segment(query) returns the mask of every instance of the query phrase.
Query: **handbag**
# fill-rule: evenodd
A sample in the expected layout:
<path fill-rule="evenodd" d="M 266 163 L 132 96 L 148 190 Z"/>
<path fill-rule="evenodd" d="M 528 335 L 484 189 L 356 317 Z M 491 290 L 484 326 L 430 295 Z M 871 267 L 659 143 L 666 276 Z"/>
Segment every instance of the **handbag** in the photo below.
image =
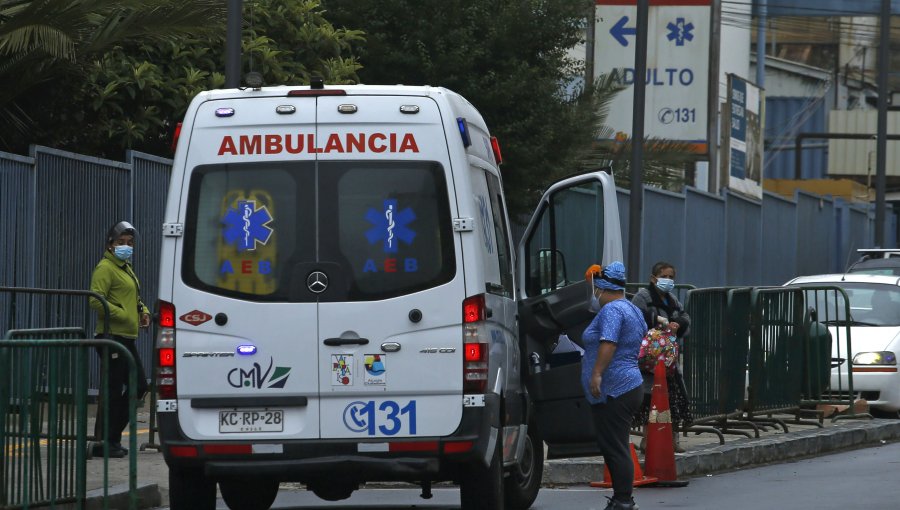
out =
<path fill-rule="evenodd" d="M 677 339 L 677 335 L 668 326 L 649 329 L 642 340 L 638 356 L 638 363 L 640 370 L 644 372 L 653 373 L 656 366 L 659 361 L 663 361 L 668 375 L 676 372 L 676 364 L 679 352 Z"/>

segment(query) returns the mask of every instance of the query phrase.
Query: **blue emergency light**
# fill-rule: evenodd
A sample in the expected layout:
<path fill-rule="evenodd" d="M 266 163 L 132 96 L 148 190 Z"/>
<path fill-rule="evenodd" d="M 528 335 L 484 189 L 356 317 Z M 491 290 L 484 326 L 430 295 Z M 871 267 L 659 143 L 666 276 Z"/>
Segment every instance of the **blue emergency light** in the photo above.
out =
<path fill-rule="evenodd" d="M 253 345 L 239 345 L 236 350 L 237 354 L 242 355 L 252 355 L 257 353 L 257 347 Z"/>
<path fill-rule="evenodd" d="M 463 117 L 458 117 L 457 122 L 460 132 L 464 147 L 468 148 L 471 144 L 471 141 L 469 133 L 466 119 Z"/>

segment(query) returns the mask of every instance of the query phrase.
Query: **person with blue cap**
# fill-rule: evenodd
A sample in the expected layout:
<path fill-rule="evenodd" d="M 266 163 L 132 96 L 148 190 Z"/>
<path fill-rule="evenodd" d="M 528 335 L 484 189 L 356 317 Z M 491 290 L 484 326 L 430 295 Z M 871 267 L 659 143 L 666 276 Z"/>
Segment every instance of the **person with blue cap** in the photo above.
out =
<path fill-rule="evenodd" d="M 643 381 L 638 365 L 638 355 L 642 339 L 648 328 L 641 311 L 625 297 L 625 265 L 617 260 L 604 267 L 592 266 L 586 274 L 592 284 L 592 309 L 599 311 L 582 336 L 585 352 L 582 362 L 582 385 L 587 399 L 591 406 L 599 446 L 610 473 L 614 493 L 605 510 L 634 510 L 639 509 L 632 498 L 634 471 L 629 444 L 632 418 L 643 401 Z"/>

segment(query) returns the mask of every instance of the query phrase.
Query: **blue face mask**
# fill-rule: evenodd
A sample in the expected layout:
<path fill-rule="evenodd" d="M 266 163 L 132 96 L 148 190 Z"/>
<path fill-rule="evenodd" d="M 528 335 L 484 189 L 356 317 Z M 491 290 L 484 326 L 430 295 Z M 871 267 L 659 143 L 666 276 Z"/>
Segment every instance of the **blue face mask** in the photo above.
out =
<path fill-rule="evenodd" d="M 656 287 L 661 291 L 666 293 L 670 292 L 674 289 L 675 283 L 673 279 L 663 278 L 657 278 Z"/>
<path fill-rule="evenodd" d="M 133 253 L 133 247 L 126 245 L 120 245 L 114 247 L 114 253 L 116 257 L 123 261 L 127 261 L 132 257 Z"/>

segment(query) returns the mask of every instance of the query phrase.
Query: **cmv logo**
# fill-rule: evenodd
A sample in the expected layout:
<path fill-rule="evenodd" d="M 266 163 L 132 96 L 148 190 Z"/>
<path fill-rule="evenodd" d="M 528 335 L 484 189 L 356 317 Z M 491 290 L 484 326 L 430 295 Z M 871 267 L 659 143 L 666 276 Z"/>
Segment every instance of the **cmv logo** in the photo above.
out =
<path fill-rule="evenodd" d="M 227 377 L 227 381 L 229 385 L 235 388 L 253 388 L 257 389 L 268 388 L 284 388 L 292 367 L 280 367 L 276 366 L 273 371 L 274 358 L 270 358 L 270 362 L 268 367 L 264 372 L 260 363 L 253 363 L 252 368 L 246 370 L 242 368 L 235 368 L 228 372 Z"/>

